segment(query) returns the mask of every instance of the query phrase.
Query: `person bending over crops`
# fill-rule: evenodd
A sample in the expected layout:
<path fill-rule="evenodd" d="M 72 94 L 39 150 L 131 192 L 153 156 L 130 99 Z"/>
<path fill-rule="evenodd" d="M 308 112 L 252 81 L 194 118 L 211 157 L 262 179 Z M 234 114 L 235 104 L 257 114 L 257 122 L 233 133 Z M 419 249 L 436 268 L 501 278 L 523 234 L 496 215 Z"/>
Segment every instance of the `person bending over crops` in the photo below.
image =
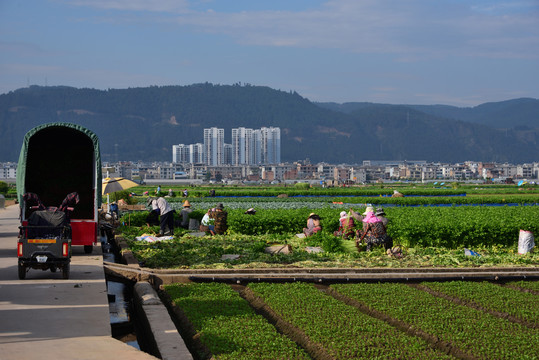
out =
<path fill-rule="evenodd" d="M 365 216 L 363 220 L 363 228 L 357 231 L 356 238 L 356 246 L 358 249 L 362 241 L 365 241 L 367 251 L 371 250 L 373 246 L 383 246 L 386 250 L 392 248 L 392 239 L 387 235 L 385 226 L 379 218 L 377 218 L 372 207 L 367 207 L 366 211 L 362 214 Z"/>
<path fill-rule="evenodd" d="M 353 237 L 355 233 L 354 230 L 355 223 L 353 218 L 345 211 L 340 212 L 339 227 L 338 231 L 334 232 L 334 236 L 342 236 L 343 239 L 348 239 Z"/>
<path fill-rule="evenodd" d="M 215 225 L 214 227 L 216 209 L 211 207 L 203 217 L 201 221 L 201 223 L 200 230 L 205 232 L 210 231 L 211 235 L 215 235 Z"/>
<path fill-rule="evenodd" d="M 228 228 L 227 221 L 227 213 L 228 212 L 224 211 L 224 207 L 222 203 L 219 203 L 216 208 L 215 223 L 215 233 L 218 234 L 224 234 Z"/>
<path fill-rule="evenodd" d="M 377 208 L 376 211 L 375 215 L 383 224 L 387 231 L 387 227 L 389 220 L 386 216 L 385 212 L 384 212 L 383 208 Z"/>
<path fill-rule="evenodd" d="M 174 211 L 169 204 L 163 197 L 156 198 L 150 198 L 148 202 L 154 209 L 154 206 L 159 209 L 160 221 L 160 230 L 159 235 L 163 236 L 164 235 L 173 235 L 174 223 Z"/>
<path fill-rule="evenodd" d="M 181 227 L 187 229 L 189 228 L 189 216 L 192 212 L 193 210 L 191 207 L 191 205 L 187 199 L 183 204 L 180 214 L 181 221 L 180 224 Z"/>
<path fill-rule="evenodd" d="M 322 228 L 320 224 L 320 218 L 317 214 L 313 213 L 311 213 L 308 218 L 307 221 L 307 227 L 303 229 L 303 233 L 304 233 L 306 237 L 311 236 L 320 231 L 321 231 Z"/>

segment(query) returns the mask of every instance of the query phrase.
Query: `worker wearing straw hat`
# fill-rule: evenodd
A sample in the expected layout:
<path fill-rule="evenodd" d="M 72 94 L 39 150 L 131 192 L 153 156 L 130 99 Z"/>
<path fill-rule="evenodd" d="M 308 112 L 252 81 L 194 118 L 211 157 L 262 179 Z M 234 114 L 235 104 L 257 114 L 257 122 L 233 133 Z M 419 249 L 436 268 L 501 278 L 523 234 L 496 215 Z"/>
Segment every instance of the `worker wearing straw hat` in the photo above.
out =
<path fill-rule="evenodd" d="M 187 199 L 183 204 L 183 207 L 180 213 L 181 222 L 180 225 L 183 228 L 187 229 L 189 226 L 189 215 L 194 211 L 191 207 L 191 205 Z"/>

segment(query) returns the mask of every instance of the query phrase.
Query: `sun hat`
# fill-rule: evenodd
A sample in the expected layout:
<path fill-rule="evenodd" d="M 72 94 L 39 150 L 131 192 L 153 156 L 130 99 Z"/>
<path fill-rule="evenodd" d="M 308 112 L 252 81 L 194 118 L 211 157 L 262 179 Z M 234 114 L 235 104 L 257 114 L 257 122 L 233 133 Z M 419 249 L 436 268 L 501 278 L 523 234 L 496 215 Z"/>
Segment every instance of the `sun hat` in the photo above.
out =
<path fill-rule="evenodd" d="M 191 207 L 191 205 L 187 199 L 183 204 L 183 207 Z"/>
<path fill-rule="evenodd" d="M 149 197 L 147 201 L 147 206 L 150 206 L 152 203 L 154 199 L 153 197 Z"/>
<path fill-rule="evenodd" d="M 368 206 L 365 211 L 362 215 L 368 215 L 368 213 L 374 213 L 374 208 L 372 206 Z"/>
<path fill-rule="evenodd" d="M 346 211 L 342 211 L 341 213 L 340 211 L 340 218 L 342 218 L 346 217 L 347 214 Z"/>
<path fill-rule="evenodd" d="M 378 216 L 385 215 L 385 213 L 383 209 L 384 208 L 377 208 L 376 211 L 375 215 Z"/>
<path fill-rule="evenodd" d="M 221 203 L 219 203 L 216 207 L 216 209 L 221 210 L 225 209 L 224 208 L 223 204 Z"/>
<path fill-rule="evenodd" d="M 314 212 L 312 213 L 311 214 L 310 212 L 309 217 L 315 216 L 313 215 L 316 215 Z"/>

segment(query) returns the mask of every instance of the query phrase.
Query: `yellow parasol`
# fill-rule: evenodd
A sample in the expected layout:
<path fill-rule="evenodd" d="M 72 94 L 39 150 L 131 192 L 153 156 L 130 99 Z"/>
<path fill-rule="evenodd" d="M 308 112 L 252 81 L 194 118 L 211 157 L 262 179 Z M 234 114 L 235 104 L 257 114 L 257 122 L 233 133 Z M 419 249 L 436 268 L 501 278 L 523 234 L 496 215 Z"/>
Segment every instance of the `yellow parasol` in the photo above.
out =
<path fill-rule="evenodd" d="M 108 178 L 108 177 L 102 180 L 102 195 L 124 190 L 133 187 L 138 186 L 138 184 L 131 180 L 122 177 L 114 178 Z"/>

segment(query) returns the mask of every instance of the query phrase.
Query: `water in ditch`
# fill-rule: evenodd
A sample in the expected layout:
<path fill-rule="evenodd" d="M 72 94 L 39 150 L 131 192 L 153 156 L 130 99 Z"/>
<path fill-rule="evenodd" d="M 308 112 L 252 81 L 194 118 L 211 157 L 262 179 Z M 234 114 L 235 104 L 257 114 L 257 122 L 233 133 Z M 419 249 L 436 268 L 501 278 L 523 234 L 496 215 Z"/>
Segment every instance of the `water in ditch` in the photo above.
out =
<path fill-rule="evenodd" d="M 136 328 L 135 313 L 133 305 L 132 285 L 119 279 L 112 278 L 106 274 L 107 293 L 109 305 L 109 312 L 112 336 L 116 339 L 121 341 L 139 350 L 142 350 L 136 335 Z M 119 263 L 120 257 L 117 250 L 113 245 L 113 241 L 108 242 L 108 237 L 101 241 L 103 257 L 104 261 L 115 263 Z"/>

